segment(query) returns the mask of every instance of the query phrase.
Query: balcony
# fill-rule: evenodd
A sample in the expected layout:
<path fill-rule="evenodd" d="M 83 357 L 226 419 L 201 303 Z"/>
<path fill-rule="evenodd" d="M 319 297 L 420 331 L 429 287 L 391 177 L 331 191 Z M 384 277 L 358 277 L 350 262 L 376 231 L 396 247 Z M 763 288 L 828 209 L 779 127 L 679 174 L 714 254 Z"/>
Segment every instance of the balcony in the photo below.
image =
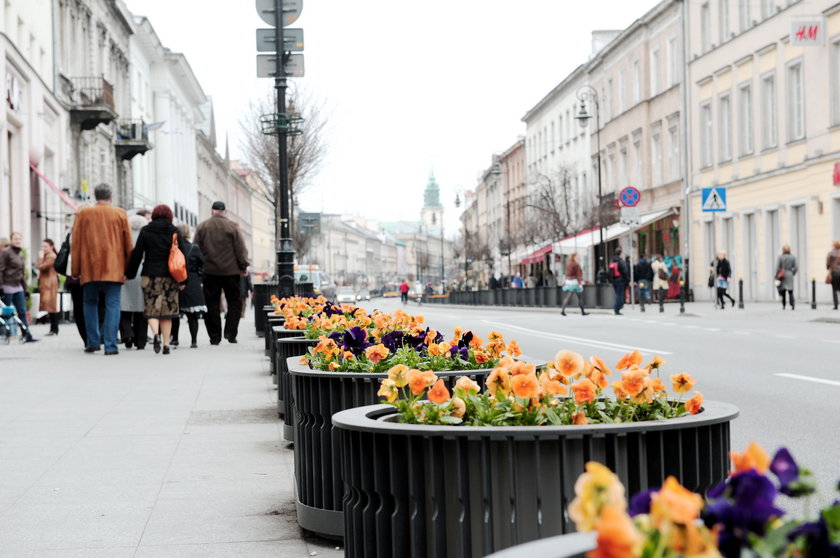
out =
<path fill-rule="evenodd" d="M 141 119 L 121 120 L 116 121 L 116 135 L 115 148 L 117 156 L 124 160 L 131 160 L 134 156 L 145 154 L 152 146 L 148 139 L 148 132 L 145 124 Z"/>
<path fill-rule="evenodd" d="M 70 111 L 71 123 L 80 125 L 82 130 L 92 130 L 100 124 L 106 124 L 117 118 L 115 110 L 113 86 L 102 77 L 81 77 L 79 78 L 71 78 L 69 91 L 71 103 Z"/>

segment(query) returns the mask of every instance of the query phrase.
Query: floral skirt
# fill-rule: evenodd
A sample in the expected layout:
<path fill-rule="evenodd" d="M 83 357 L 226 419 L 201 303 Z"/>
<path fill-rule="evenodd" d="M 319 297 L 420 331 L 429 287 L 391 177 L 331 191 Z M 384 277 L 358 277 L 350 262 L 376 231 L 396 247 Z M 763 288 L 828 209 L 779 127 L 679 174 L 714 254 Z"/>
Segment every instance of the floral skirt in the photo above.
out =
<path fill-rule="evenodd" d="M 179 306 L 179 293 L 178 284 L 170 277 L 154 277 L 142 276 L 141 281 L 141 287 L 143 292 L 144 304 L 144 317 L 154 319 L 169 319 L 176 318 L 180 315 Z"/>

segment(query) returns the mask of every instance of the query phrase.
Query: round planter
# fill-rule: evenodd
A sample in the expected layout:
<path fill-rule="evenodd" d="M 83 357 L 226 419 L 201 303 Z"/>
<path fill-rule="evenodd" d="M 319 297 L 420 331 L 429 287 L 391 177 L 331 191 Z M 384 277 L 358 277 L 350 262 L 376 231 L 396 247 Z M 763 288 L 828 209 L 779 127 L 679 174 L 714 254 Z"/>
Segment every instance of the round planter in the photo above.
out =
<path fill-rule="evenodd" d="M 283 433 L 285 441 L 294 441 L 292 408 L 288 402 L 291 394 L 291 379 L 288 373 L 287 360 L 297 361 L 308 352 L 309 348 L 317 345 L 319 339 L 308 339 L 303 336 L 303 332 L 297 331 L 295 336 L 287 336 L 276 339 L 275 345 L 275 369 L 276 373 L 274 377 L 277 388 L 277 403 L 278 417 L 284 417 Z"/>
<path fill-rule="evenodd" d="M 264 336 L 265 356 L 271 356 L 271 344 L 274 338 L 270 334 L 274 327 L 282 327 L 285 322 L 285 316 L 271 313 L 266 316 L 266 335 Z"/>
<path fill-rule="evenodd" d="M 262 316 L 260 310 L 270 305 L 270 301 L 271 295 L 277 292 L 278 285 L 276 281 L 272 282 L 257 283 L 254 284 L 253 299 L 253 306 L 255 310 L 255 329 L 258 337 L 263 337 L 265 330 L 264 313 Z"/>
<path fill-rule="evenodd" d="M 290 330 L 285 328 L 282 321 L 279 323 L 271 324 L 265 338 L 269 341 L 269 351 L 268 353 L 270 365 L 270 372 L 274 377 L 274 384 L 277 384 L 276 376 L 277 372 L 276 365 L 277 361 L 276 344 L 278 340 L 293 337 L 303 337 L 305 332 L 298 330 Z"/>
<path fill-rule="evenodd" d="M 491 554 L 485 558 L 585 558 L 587 552 L 593 550 L 596 545 L 596 535 L 592 533 L 575 533 L 551 537 L 519 545 Z"/>
<path fill-rule="evenodd" d="M 330 537 L 341 537 L 344 533 L 343 503 L 344 491 L 341 474 L 342 466 L 342 454 L 339 433 L 333 425 L 331 418 L 334 413 L 355 407 L 377 403 L 381 399 L 377 394 L 380 380 L 387 377 L 386 373 L 345 373 L 317 371 L 299 363 L 297 359 L 288 359 L 288 365 L 293 384 L 293 392 L 295 415 L 295 472 L 298 522 L 304 529 Z M 452 389 L 458 377 L 467 375 L 482 385 L 491 369 L 434 372 Z"/>
<path fill-rule="evenodd" d="M 602 425 L 515 427 L 429 426 L 396 423 L 396 411 L 391 405 L 375 405 L 346 410 L 332 416 L 343 448 L 342 473 L 345 485 L 345 557 L 425 556 L 478 557 L 522 543 L 574 531 L 564 512 L 574 496 L 574 484 L 588 461 L 600 461 L 616 473 L 630 495 L 659 485 L 672 474 L 688 489 L 702 493 L 726 477 L 730 445 L 729 424 L 739 413 L 731 404 L 707 401 L 702 413 L 663 421 Z"/>

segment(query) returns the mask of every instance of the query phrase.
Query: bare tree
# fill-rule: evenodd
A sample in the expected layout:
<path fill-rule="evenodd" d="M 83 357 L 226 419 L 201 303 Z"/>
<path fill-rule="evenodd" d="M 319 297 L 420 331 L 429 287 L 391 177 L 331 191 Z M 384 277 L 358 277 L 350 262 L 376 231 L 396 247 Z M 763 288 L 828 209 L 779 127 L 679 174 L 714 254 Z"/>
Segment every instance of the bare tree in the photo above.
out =
<path fill-rule="evenodd" d="M 295 251 L 304 251 L 303 235 L 294 229 L 294 215 L 301 193 L 311 185 L 311 180 L 317 173 L 326 154 L 326 141 L 325 137 L 327 118 L 323 102 L 316 102 L 299 89 L 288 100 L 286 113 L 299 115 L 304 119 L 297 126 L 301 133 L 287 137 L 290 229 Z M 259 193 L 275 206 L 275 237 L 279 246 L 280 232 L 280 182 L 279 137 L 276 133 L 264 135 L 263 131 L 277 132 L 262 117 L 273 117 L 276 111 L 275 96 L 273 90 L 262 97 L 252 100 L 247 111 L 239 122 L 244 135 L 242 146 L 247 163 L 262 176 L 267 190 Z"/>

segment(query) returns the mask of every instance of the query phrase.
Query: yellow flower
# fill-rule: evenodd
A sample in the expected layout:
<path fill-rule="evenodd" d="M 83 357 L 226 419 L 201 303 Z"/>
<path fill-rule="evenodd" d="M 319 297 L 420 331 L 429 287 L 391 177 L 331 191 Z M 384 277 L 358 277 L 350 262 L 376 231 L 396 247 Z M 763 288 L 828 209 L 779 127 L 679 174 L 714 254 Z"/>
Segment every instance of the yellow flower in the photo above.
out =
<path fill-rule="evenodd" d="M 510 390 L 510 375 L 508 369 L 501 366 L 497 366 L 486 379 L 485 383 L 487 390 L 490 394 L 495 395 L 498 391 L 505 396 Z"/>
<path fill-rule="evenodd" d="M 463 417 L 466 411 L 466 404 L 462 399 L 457 397 L 453 397 L 450 403 L 453 409 L 452 414 L 453 417 L 459 418 Z"/>
<path fill-rule="evenodd" d="M 681 394 L 690 391 L 694 386 L 696 382 L 688 373 L 682 373 L 681 374 L 669 376 L 672 382 L 672 387 L 675 392 Z"/>
<path fill-rule="evenodd" d="M 381 381 L 379 391 L 378 389 L 377 395 L 385 398 L 388 402 L 392 402 L 396 399 L 398 394 L 396 382 L 390 378 L 386 378 Z"/>
<path fill-rule="evenodd" d="M 626 503 L 623 486 L 615 475 L 605 466 L 596 462 L 588 462 L 585 467 L 586 471 L 577 480 L 575 484 L 575 492 L 576 496 L 569 506 L 568 510 L 569 516 L 577 526 L 578 531 L 585 532 L 593 530 L 596 526 L 602 510 L 608 506 L 613 506 L 622 511 L 626 508 Z"/>
<path fill-rule="evenodd" d="M 656 354 L 651 361 L 645 367 L 651 370 L 660 368 L 662 364 L 667 363 Z"/>
<path fill-rule="evenodd" d="M 473 380 L 467 376 L 462 376 L 457 379 L 455 385 L 456 389 L 460 389 L 467 393 L 478 393 L 480 390 L 480 386 Z"/>
<path fill-rule="evenodd" d="M 394 366 L 388 370 L 388 378 L 395 382 L 396 387 L 401 388 L 407 385 L 406 374 L 409 370 L 407 366 L 402 364 L 399 364 Z"/>

